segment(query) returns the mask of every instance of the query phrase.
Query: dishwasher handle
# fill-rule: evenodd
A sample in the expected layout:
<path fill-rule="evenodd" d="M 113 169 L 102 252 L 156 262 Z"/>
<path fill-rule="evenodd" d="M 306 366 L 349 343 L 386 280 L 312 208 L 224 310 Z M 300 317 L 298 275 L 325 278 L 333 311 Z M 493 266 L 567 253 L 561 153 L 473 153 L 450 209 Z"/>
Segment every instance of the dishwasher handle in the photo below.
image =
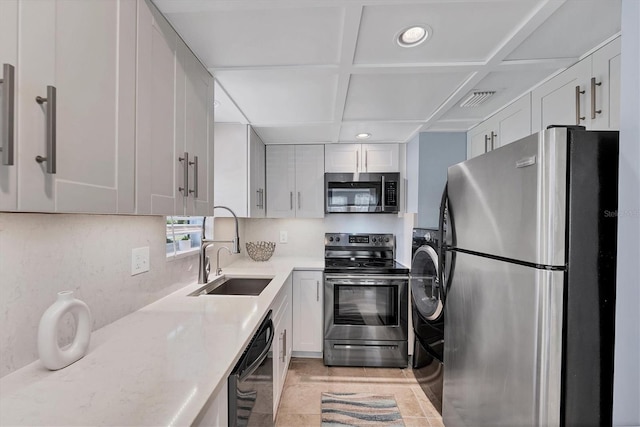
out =
<path fill-rule="evenodd" d="M 260 336 L 267 331 L 269 334 L 264 347 L 261 351 L 260 354 L 249 366 L 239 369 L 237 374 L 239 383 L 243 381 L 248 377 L 253 374 L 256 369 L 260 366 L 267 356 L 274 338 L 274 327 L 272 319 L 269 316 L 263 323 L 254 337 L 240 363 L 244 366 L 247 361 L 246 358 L 249 357 L 250 351 L 256 343 L 256 338 Z"/>

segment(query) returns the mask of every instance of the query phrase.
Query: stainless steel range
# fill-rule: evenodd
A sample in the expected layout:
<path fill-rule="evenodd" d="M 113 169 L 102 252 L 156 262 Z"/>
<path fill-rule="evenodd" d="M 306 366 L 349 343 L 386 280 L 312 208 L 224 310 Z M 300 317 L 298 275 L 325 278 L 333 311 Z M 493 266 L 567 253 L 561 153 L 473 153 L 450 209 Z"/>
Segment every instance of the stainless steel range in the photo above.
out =
<path fill-rule="evenodd" d="M 327 233 L 325 237 L 325 265 L 324 276 L 325 318 L 324 364 L 332 366 L 406 367 L 408 362 L 408 268 L 395 261 L 395 236 L 391 234 L 361 234 Z"/>

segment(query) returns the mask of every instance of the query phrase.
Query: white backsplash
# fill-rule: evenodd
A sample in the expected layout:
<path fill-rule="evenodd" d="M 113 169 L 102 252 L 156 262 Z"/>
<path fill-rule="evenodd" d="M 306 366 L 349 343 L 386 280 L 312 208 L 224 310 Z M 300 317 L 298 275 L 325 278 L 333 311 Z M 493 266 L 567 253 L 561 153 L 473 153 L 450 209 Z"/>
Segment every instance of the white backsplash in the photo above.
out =
<path fill-rule="evenodd" d="M 198 257 L 194 256 L 168 261 L 165 255 L 165 218 L 158 216 L 137 216 L 0 213 L 0 377 L 38 359 L 36 342 L 38 323 L 43 313 L 56 299 L 57 291 L 73 290 L 76 297 L 89 305 L 93 318 L 93 330 L 100 328 L 190 283 L 197 279 Z M 150 271 L 131 277 L 131 249 L 144 246 L 150 247 Z M 61 334 L 72 334 L 72 329 L 68 328 Z M 71 337 L 60 337 L 63 343 Z"/>

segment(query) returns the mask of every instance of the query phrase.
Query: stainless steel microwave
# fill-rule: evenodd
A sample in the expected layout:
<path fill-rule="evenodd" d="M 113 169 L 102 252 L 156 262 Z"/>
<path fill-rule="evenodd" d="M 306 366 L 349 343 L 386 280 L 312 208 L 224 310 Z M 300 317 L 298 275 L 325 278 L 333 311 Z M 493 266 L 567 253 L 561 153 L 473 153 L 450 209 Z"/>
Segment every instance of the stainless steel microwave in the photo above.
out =
<path fill-rule="evenodd" d="M 399 213 L 399 193 L 400 173 L 325 173 L 325 213 Z"/>

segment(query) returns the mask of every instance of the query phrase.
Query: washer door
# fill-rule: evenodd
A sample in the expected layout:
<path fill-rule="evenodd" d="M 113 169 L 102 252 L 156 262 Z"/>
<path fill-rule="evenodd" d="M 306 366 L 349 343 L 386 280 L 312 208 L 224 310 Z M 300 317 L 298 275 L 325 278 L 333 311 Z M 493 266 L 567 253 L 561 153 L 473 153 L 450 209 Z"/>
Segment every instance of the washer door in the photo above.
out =
<path fill-rule="evenodd" d="M 438 256 L 436 250 L 432 247 L 428 245 L 423 245 L 415 253 L 412 261 L 410 282 L 413 303 L 419 314 L 427 321 L 434 321 L 439 319 L 443 312 L 443 308 L 438 277 Z"/>

